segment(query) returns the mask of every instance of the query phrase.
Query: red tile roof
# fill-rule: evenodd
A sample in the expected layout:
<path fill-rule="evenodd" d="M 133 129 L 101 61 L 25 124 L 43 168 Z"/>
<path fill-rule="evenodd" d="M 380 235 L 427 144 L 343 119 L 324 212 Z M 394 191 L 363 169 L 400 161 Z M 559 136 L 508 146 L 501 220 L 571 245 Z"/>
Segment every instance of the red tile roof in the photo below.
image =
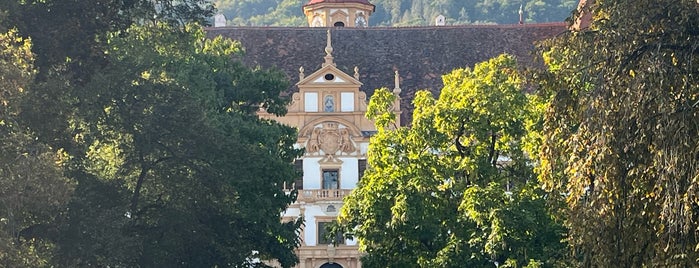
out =
<path fill-rule="evenodd" d="M 383 87 L 394 88 L 394 71 L 398 70 L 401 76 L 402 122 L 406 123 L 410 122 L 412 113 L 412 101 L 418 89 L 428 89 L 437 96 L 443 85 L 441 76 L 457 68 L 473 67 L 475 63 L 484 61 L 503 53 L 508 53 L 517 57 L 521 66 L 532 67 L 541 67 L 540 56 L 534 53 L 536 41 L 553 37 L 567 31 L 567 24 L 561 23 L 510 25 L 475 25 L 391 28 L 393 27 L 343 28 L 332 28 L 332 36 L 333 56 L 338 68 L 351 75 L 355 66 L 359 67 L 360 81 L 364 84 L 361 88 L 370 97 L 375 89 Z M 322 67 L 328 27 L 222 27 L 206 29 L 210 39 L 219 35 L 240 41 L 245 48 L 245 53 L 241 59 L 250 66 L 279 69 L 286 73 L 292 84 L 298 81 L 299 66 L 304 66 L 307 75 Z"/>

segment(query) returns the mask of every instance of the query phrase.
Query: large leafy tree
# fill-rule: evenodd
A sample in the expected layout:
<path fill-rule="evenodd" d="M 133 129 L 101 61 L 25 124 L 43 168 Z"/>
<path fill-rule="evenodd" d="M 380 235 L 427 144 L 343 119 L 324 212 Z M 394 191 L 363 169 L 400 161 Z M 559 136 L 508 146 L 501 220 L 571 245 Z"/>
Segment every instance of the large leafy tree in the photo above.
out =
<path fill-rule="evenodd" d="M 513 56 L 503 55 L 477 65 L 472 69 L 459 69 L 443 77 L 445 86 L 437 100 L 424 90 L 416 95 L 412 126 L 399 127 L 392 124 L 391 106 L 394 96 L 386 90 L 377 90 L 372 98 L 367 115 L 377 122 L 378 133 L 372 138 L 368 154 L 369 168 L 357 187 L 347 199 L 340 216 L 341 228 L 359 240 L 361 250 L 366 251 L 362 265 L 370 267 L 490 267 L 500 264 L 515 267 L 540 264 L 553 265 L 560 247 L 561 228 L 546 211 L 544 193 L 535 186 L 533 173 L 522 149 L 529 98 L 522 91 L 522 79 Z"/>
<path fill-rule="evenodd" d="M 66 123 L 73 112 L 72 107 L 80 98 L 71 92 L 88 81 L 93 73 L 109 63 L 104 52 L 107 48 L 107 39 L 110 33 L 122 33 L 133 24 L 166 23 L 172 25 L 181 25 L 192 22 L 204 22 L 214 11 L 213 6 L 206 0 L 165 1 L 131 0 L 80 1 L 76 0 L 61 1 L 47 0 L 5 0 L 0 7 L 0 29 L 17 29 L 19 35 L 32 40 L 32 50 L 35 56 L 36 82 L 28 98 L 35 102 L 25 104 L 22 111 L 22 118 L 34 128 L 39 139 L 57 147 L 71 151 L 69 144 L 62 143 L 55 137 L 72 134 L 63 132 L 70 127 Z M 56 120 L 47 121 L 48 117 Z"/>
<path fill-rule="evenodd" d="M 258 119 L 254 112 L 262 105 L 272 112 L 283 113 L 286 100 L 279 99 L 279 93 L 288 88 L 288 83 L 280 72 L 249 69 L 230 57 L 240 51 L 239 44 L 220 38 L 207 40 L 199 27 L 189 27 L 182 31 L 175 31 L 166 24 L 129 28 L 124 35 L 116 33 L 110 36 L 107 54 L 110 64 L 97 72 L 80 90 L 82 94 L 71 119 L 74 147 L 84 150 L 82 155 L 74 155 L 71 173 L 80 182 L 68 216 L 59 229 L 57 262 L 64 266 L 165 266 L 224 267 L 246 265 L 255 258 L 276 259 L 286 267 L 297 262 L 293 250 L 297 244 L 298 222 L 281 223 L 279 216 L 295 197 L 284 193 L 279 186 L 296 176 L 291 164 L 299 152 L 292 147 L 296 136 L 294 129 L 272 122 Z"/>
<path fill-rule="evenodd" d="M 543 180 L 554 196 L 565 196 L 567 202 L 569 241 L 584 267 L 641 267 L 645 266 L 694 267 L 698 265 L 699 193 L 699 67 L 696 60 L 699 55 L 699 4 L 695 1 L 618 1 L 598 0 L 584 9 L 592 13 L 593 20 L 589 28 L 565 34 L 551 43 L 546 53 L 550 74 L 546 87 L 554 95 L 546 117 L 542 167 Z"/>
<path fill-rule="evenodd" d="M 14 29 L 8 32 L 0 34 L 0 153 L 0 206 L 0 267 L 46 267 L 51 257 L 51 250 L 54 245 L 52 241 L 37 239 L 37 233 L 50 231 L 52 223 L 64 212 L 74 184 L 61 173 L 62 164 L 66 162 L 65 154 L 37 141 L 31 132 L 18 122 L 19 104 L 31 89 L 31 80 L 35 72 L 33 66 L 33 55 L 30 50 L 30 41 L 18 36 Z"/>
<path fill-rule="evenodd" d="M 34 44 L 34 50 L 37 55 L 37 67 L 43 72 L 52 65 L 64 63 L 68 60 L 74 68 L 73 72 L 88 72 L 95 66 L 89 66 L 95 61 L 103 57 L 102 53 L 108 32 L 123 31 L 135 23 L 141 24 L 158 22 L 179 25 L 194 22 L 205 24 L 207 18 L 213 15 L 214 7 L 208 0 L 186 0 L 182 1 L 166 0 L 155 1 L 147 0 L 115 0 L 93 1 L 69 0 L 29 0 L 25 1 L 11 0 L 4 0 L 0 12 L 5 19 L 5 23 L 11 27 L 16 27 L 23 36 L 31 36 Z"/>
<path fill-rule="evenodd" d="M 261 106 L 276 114 L 284 114 L 287 101 L 278 95 L 289 86 L 280 72 L 248 68 L 231 58 L 242 50 L 238 44 L 224 39 L 206 40 L 201 29 L 195 26 L 184 27 L 184 22 L 200 20 L 207 13 L 188 5 L 197 1 L 161 1 L 156 8 L 147 1 L 10 1 L 10 5 L 0 7 L 0 22 L 3 27 L 17 27 L 22 35 L 29 35 L 36 43 L 32 50 L 37 52 L 37 79 L 30 75 L 16 81 L 31 83 L 32 90 L 24 91 L 22 99 L 12 99 L 13 121 L 2 117 L 23 132 L 22 140 L 16 142 L 3 136 L 1 147 L 19 150 L 2 157 L 27 156 L 22 150 L 42 153 L 35 165 L 25 160 L 23 170 L 34 170 L 65 184 L 65 189 L 40 181 L 54 191 L 33 193 L 21 189 L 32 180 L 3 184 L 3 202 L 35 200 L 40 205 L 44 193 L 52 205 L 21 206 L 22 217 L 0 217 L 13 222 L 7 240 L 26 230 L 20 239 L 34 241 L 14 247 L 7 266 L 52 266 L 71 267 L 94 266 L 147 267 L 168 266 L 221 267 L 261 265 L 256 259 L 277 259 L 285 268 L 297 262 L 292 250 L 297 244 L 299 222 L 282 223 L 278 217 L 295 196 L 282 193 L 280 185 L 296 175 L 290 164 L 299 152 L 293 149 L 296 134 L 293 129 L 256 118 L 255 112 Z M 10 179 L 20 179 L 27 174 L 16 175 L 17 168 L 10 167 Z M 2 77 L 33 70 L 15 71 L 9 67 Z M 70 183 L 64 177 L 77 182 L 72 197 Z M 170 7 L 186 13 L 167 13 Z M 56 151 L 61 152 L 58 159 L 51 158 Z M 39 160 L 49 161 L 44 167 Z"/>

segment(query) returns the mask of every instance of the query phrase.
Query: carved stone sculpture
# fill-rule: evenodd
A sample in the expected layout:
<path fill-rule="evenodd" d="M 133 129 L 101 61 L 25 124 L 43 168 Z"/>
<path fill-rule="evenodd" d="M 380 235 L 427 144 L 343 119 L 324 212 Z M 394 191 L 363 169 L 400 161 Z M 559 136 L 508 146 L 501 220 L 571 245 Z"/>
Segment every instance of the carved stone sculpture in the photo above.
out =
<path fill-rule="evenodd" d="M 339 124 L 334 122 L 327 122 L 322 124 L 322 126 L 316 127 L 311 131 L 309 140 L 307 141 L 306 148 L 306 152 L 310 154 L 318 153 L 322 150 L 325 155 L 335 155 L 337 152 L 352 153 L 356 151 L 356 147 L 348 129 L 344 128 L 339 128 Z"/>

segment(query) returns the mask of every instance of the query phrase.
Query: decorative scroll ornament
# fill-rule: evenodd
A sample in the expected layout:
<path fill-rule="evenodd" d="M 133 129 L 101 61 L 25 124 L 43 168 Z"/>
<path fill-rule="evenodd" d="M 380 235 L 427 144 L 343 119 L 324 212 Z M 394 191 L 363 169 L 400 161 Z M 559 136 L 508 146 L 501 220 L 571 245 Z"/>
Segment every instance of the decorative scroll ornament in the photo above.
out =
<path fill-rule="evenodd" d="M 338 151 L 346 153 L 352 153 L 356 151 L 356 147 L 351 138 L 349 130 L 345 128 L 339 128 L 339 123 L 330 122 L 322 123 L 322 126 L 314 128 L 311 132 L 310 138 L 307 143 L 306 150 L 307 153 L 317 153 L 321 150 L 325 155 L 335 155 Z"/>

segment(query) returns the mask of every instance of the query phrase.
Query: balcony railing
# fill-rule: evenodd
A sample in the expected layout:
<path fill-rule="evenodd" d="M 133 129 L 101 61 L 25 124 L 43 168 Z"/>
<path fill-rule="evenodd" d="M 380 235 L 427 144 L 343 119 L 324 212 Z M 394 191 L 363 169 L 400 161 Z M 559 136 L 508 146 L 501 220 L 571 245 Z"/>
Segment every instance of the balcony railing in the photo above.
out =
<path fill-rule="evenodd" d="M 340 201 L 352 191 L 349 189 L 314 189 L 312 190 L 299 190 L 298 193 L 297 201 L 311 202 L 312 201 Z"/>

